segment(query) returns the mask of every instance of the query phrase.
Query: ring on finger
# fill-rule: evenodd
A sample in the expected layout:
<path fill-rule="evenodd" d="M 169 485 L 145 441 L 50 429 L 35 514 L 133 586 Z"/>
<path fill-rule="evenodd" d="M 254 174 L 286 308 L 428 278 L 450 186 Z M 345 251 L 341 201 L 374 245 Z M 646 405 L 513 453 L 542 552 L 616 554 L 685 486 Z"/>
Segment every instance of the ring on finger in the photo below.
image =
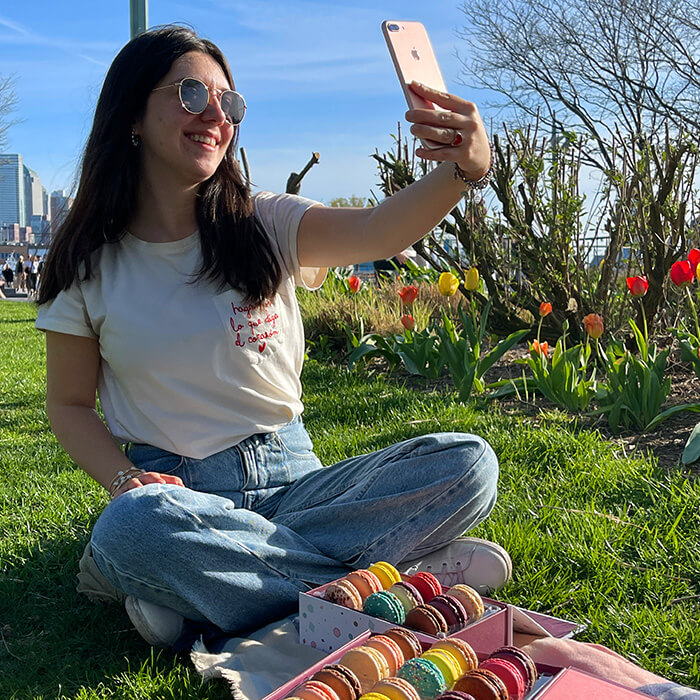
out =
<path fill-rule="evenodd" d="M 450 146 L 454 147 L 458 146 L 463 142 L 463 138 L 460 132 L 456 130 L 454 130 L 454 137 L 451 143 L 450 142 Z"/>

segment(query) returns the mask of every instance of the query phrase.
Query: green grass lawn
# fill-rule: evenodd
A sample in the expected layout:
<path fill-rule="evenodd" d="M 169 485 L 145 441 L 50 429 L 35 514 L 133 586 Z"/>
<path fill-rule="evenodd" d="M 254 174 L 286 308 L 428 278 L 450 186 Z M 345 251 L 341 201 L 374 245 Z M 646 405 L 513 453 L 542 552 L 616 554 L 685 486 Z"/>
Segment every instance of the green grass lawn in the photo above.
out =
<path fill-rule="evenodd" d="M 700 686 L 700 482 L 679 470 L 663 471 L 648 459 L 625 457 L 594 433 L 578 432 L 567 414 L 549 413 L 537 421 L 505 415 L 493 406 L 482 408 L 458 405 L 451 395 L 410 390 L 385 379 L 349 374 L 337 368 L 309 362 L 304 373 L 306 420 L 321 459 L 328 463 L 359 452 L 376 449 L 407 437 L 443 429 L 476 432 L 489 439 L 501 461 L 500 498 L 493 515 L 475 534 L 501 542 L 514 557 L 514 580 L 497 595 L 504 600 L 589 624 L 580 638 L 603 643 L 654 671 L 686 685 Z M 107 501 L 105 492 L 74 466 L 52 437 L 44 411 L 44 345 L 42 335 L 33 329 L 34 307 L 28 303 L 0 302 L 0 698 L 228 698 L 228 690 L 221 684 L 204 686 L 185 658 L 152 651 L 131 628 L 123 609 L 93 603 L 74 592 L 77 564 L 91 527 Z"/>

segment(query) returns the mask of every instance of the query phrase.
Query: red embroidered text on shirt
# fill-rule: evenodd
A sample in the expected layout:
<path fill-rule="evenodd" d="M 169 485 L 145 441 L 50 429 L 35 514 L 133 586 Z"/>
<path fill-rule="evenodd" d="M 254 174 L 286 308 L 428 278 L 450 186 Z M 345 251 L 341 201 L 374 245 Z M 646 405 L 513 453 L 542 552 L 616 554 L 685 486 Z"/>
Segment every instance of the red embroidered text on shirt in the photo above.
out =
<path fill-rule="evenodd" d="M 251 305 L 245 306 L 237 306 L 231 302 L 231 306 L 233 314 L 230 318 L 230 325 L 236 337 L 235 345 L 239 347 L 245 347 L 246 343 L 251 344 L 258 343 L 258 350 L 261 354 L 267 347 L 266 339 L 279 334 L 279 330 L 276 327 L 276 322 L 279 317 L 277 313 L 267 313 L 264 317 L 260 317 L 253 319 L 253 313 L 257 308 L 262 312 L 266 308 L 272 305 L 272 301 L 268 301 L 263 304 L 262 308 Z M 235 318 L 239 314 L 244 315 L 248 322 L 237 322 Z M 246 337 L 241 339 L 241 330 L 250 334 Z M 272 328 L 265 328 L 268 323 Z M 243 330 L 247 326 L 246 332 Z"/>

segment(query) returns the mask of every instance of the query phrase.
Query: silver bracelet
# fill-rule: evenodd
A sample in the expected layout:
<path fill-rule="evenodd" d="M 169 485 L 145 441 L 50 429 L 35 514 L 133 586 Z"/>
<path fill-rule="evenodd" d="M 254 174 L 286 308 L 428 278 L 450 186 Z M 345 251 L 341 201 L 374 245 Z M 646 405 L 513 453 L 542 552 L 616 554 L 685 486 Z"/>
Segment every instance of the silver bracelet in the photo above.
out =
<path fill-rule="evenodd" d="M 482 177 L 477 180 L 470 179 L 466 173 L 465 173 L 455 161 L 455 167 L 454 176 L 455 180 L 461 180 L 465 186 L 465 192 L 476 190 L 482 190 L 486 188 L 490 182 L 493 173 L 494 153 L 493 145 L 490 142 L 490 156 L 489 167 L 487 171 Z"/>
<path fill-rule="evenodd" d="M 132 466 L 125 470 L 119 470 L 111 482 L 108 491 L 112 500 L 115 496 L 115 493 L 129 480 L 145 473 L 143 469 Z"/>

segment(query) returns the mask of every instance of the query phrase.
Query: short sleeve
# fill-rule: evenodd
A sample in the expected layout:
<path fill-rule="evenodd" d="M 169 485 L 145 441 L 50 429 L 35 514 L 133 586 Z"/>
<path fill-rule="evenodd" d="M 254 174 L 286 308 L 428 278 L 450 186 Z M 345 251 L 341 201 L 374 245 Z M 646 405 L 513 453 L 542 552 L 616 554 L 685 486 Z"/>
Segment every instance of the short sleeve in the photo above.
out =
<path fill-rule="evenodd" d="M 40 331 L 53 331 L 73 335 L 91 338 L 99 337 L 93 328 L 89 318 L 80 282 L 76 281 L 66 290 L 61 291 L 55 298 L 39 307 L 35 326 Z"/>
<path fill-rule="evenodd" d="M 299 225 L 303 216 L 311 206 L 321 206 L 320 202 L 295 195 L 287 194 L 275 194 L 268 192 L 260 192 L 254 198 L 256 215 L 265 230 L 276 245 L 281 262 L 297 285 L 310 289 L 315 289 L 321 286 L 327 273 L 327 268 L 300 268 L 297 253 L 297 237 Z"/>

